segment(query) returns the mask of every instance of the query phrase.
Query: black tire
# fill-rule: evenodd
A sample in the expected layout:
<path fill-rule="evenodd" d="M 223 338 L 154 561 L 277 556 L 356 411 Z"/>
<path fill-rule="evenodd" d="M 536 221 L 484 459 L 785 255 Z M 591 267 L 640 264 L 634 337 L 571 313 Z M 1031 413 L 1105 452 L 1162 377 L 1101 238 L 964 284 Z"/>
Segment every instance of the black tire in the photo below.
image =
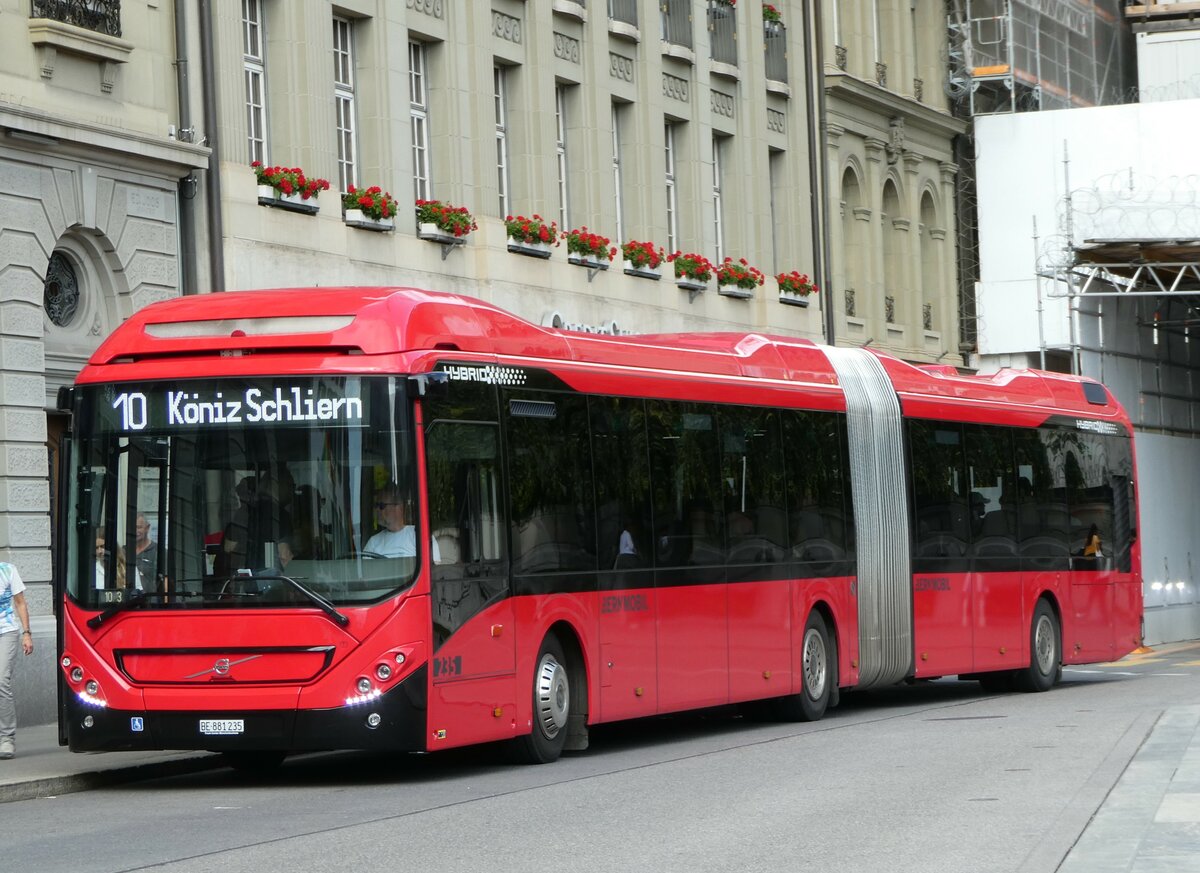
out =
<path fill-rule="evenodd" d="M 572 701 L 570 665 L 567 661 L 560 643 L 554 634 L 548 634 L 541 646 L 536 660 L 532 683 L 533 724 L 531 733 L 516 740 L 515 748 L 517 760 L 533 765 L 551 763 L 559 758 L 566 744 Z"/>
<path fill-rule="evenodd" d="M 837 651 L 821 613 L 814 611 L 808 617 L 802 639 L 802 651 L 801 672 L 802 688 L 800 692 L 774 701 L 773 710 L 777 717 L 790 721 L 817 721 L 823 717 L 831 701 L 837 681 Z"/>
<path fill-rule="evenodd" d="M 275 750 L 268 751 L 224 751 L 222 755 L 227 765 L 239 773 L 249 775 L 264 775 L 276 771 L 282 763 L 286 756 L 286 752 Z"/>
<path fill-rule="evenodd" d="M 1049 690 L 1061 677 L 1061 632 L 1058 620 L 1053 609 L 1045 599 L 1040 599 L 1034 611 L 1030 633 L 1030 665 L 1016 673 L 1017 687 L 1026 692 L 1043 692 Z"/>

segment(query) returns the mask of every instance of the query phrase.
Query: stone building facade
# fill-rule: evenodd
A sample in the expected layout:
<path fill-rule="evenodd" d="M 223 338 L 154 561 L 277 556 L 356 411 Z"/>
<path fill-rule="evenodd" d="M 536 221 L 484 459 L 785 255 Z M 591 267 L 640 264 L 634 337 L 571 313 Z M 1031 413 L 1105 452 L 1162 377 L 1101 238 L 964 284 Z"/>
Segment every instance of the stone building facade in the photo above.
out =
<path fill-rule="evenodd" d="M 21 564 L 38 614 L 49 614 L 54 456 L 62 426 L 53 399 L 111 328 L 137 308 L 172 294 L 303 285 L 409 284 L 482 297 L 534 322 L 607 332 L 754 330 L 822 340 L 830 303 L 836 342 L 877 344 L 915 362 L 959 362 L 955 320 L 951 138 L 961 131 L 939 94 L 945 25 L 929 4 L 821 2 L 819 16 L 802 0 L 730 3 L 725 0 L 338 0 L 245 0 L 235 3 L 97 0 L 89 5 L 0 0 L 0 554 Z M 670 263 L 657 279 L 624 271 L 620 256 L 605 270 L 569 263 L 565 243 L 543 259 L 510 251 L 504 217 L 537 213 L 564 229 L 585 227 L 611 239 L 747 262 L 767 277 L 747 294 L 723 293 L 714 278 L 698 291 L 677 286 Z M 253 159 L 329 180 L 331 187 L 297 211 L 259 198 Z M 420 238 L 412 210 L 418 197 L 468 207 L 478 226 L 460 246 Z M 386 188 L 400 205 L 393 229 L 381 231 L 347 222 L 339 195 L 350 184 Z M 826 246 L 832 286 L 801 300 L 780 295 L 774 275 L 795 270 L 819 281 Z M 822 77 L 808 78 L 819 35 L 826 62 Z M 93 17 L 64 21 L 76 6 Z"/>

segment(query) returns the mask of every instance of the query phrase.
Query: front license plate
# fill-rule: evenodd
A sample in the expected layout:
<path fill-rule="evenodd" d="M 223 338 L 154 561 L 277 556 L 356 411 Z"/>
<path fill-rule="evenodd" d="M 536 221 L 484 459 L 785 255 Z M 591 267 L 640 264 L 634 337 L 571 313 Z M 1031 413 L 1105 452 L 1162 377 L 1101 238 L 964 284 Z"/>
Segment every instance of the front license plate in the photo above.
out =
<path fill-rule="evenodd" d="M 244 719 L 200 719 L 199 724 L 199 729 L 202 734 L 211 736 L 216 735 L 241 735 L 244 731 Z"/>

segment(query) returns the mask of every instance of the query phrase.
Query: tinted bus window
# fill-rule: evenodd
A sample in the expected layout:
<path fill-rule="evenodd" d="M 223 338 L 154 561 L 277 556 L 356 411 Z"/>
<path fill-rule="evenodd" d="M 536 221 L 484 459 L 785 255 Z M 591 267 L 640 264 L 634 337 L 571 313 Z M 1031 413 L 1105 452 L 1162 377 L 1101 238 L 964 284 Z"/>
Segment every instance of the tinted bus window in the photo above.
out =
<path fill-rule="evenodd" d="M 846 433 L 843 417 L 831 413 L 800 411 L 782 412 L 782 429 L 786 460 L 786 498 L 791 552 L 794 558 L 804 562 L 811 562 L 818 572 L 850 572 L 829 564 L 844 560 L 853 551 L 854 531 L 845 469 Z"/>
<path fill-rule="evenodd" d="M 646 405 L 652 481 L 656 553 L 656 566 L 662 568 L 723 564 L 725 558 L 720 468 L 715 407 L 706 404 L 648 401 Z"/>
<path fill-rule="evenodd" d="M 962 429 L 960 425 L 925 421 L 911 421 L 909 425 L 910 448 L 912 459 L 915 535 L 914 572 L 941 572 L 965 570 L 972 535 L 970 522 L 968 478 L 966 474 Z"/>
<path fill-rule="evenodd" d="M 1131 441 L 1128 437 L 1106 436 L 1108 450 L 1109 472 L 1112 485 L 1113 499 L 1113 515 L 1111 545 L 1111 555 L 1115 569 L 1126 573 L 1131 571 L 1131 549 L 1135 535 L 1136 521 L 1136 508 L 1133 479 Z"/>
<path fill-rule="evenodd" d="M 1019 570 L 1016 531 L 1017 516 L 1015 483 L 1013 473 L 1013 445 L 1010 431 L 1003 427 L 969 426 L 964 427 L 967 467 L 969 521 L 972 529 L 972 553 L 975 569 L 987 571 Z"/>
<path fill-rule="evenodd" d="M 1106 436 L 1086 433 L 1075 436 L 1073 448 L 1066 456 L 1066 478 L 1071 521 L 1070 544 L 1075 569 L 1090 570 L 1110 569 L 1112 565 L 1113 531 L 1113 491 L 1108 453 L 1110 442 Z"/>
<path fill-rule="evenodd" d="M 628 570 L 651 567 L 653 558 L 650 479 L 644 401 L 637 399 L 593 397 L 590 401 L 593 461 L 597 474 L 595 482 L 599 569 Z"/>
<path fill-rule="evenodd" d="M 1046 430 L 1019 430 L 1014 433 L 1014 454 L 1017 491 L 1017 530 L 1022 569 L 1027 571 L 1064 570 L 1069 568 L 1069 549 L 1062 521 L 1061 495 L 1056 494 L 1054 460 L 1048 437 L 1051 432 Z"/>
<path fill-rule="evenodd" d="M 727 407 L 717 411 L 721 445 L 722 480 L 725 486 L 725 514 L 728 543 L 728 561 L 732 564 L 766 564 L 782 560 L 788 547 L 785 475 L 779 410 Z"/>
<path fill-rule="evenodd" d="M 513 574 L 523 574 L 596 570 L 596 541 L 587 401 L 585 397 L 567 394 L 514 391 L 505 393 L 508 461 Z"/>
<path fill-rule="evenodd" d="M 483 383 L 454 382 L 445 397 L 425 402 L 428 495 L 431 529 L 438 548 L 433 568 L 431 588 L 435 647 L 439 646 L 471 616 L 508 593 L 499 433 L 496 389 Z"/>

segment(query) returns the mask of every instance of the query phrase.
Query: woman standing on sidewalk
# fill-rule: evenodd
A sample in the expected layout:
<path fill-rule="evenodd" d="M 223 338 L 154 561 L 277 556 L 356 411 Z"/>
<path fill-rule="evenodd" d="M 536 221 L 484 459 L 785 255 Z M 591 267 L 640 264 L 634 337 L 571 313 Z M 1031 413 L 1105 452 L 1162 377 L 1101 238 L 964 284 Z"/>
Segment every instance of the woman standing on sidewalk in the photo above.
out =
<path fill-rule="evenodd" d="M 15 746 L 16 713 L 13 695 L 13 675 L 19 643 L 26 657 L 32 653 L 33 646 L 28 609 L 24 594 L 25 587 L 15 566 L 5 562 L 0 562 L 0 759 L 10 759 L 14 756 Z"/>

